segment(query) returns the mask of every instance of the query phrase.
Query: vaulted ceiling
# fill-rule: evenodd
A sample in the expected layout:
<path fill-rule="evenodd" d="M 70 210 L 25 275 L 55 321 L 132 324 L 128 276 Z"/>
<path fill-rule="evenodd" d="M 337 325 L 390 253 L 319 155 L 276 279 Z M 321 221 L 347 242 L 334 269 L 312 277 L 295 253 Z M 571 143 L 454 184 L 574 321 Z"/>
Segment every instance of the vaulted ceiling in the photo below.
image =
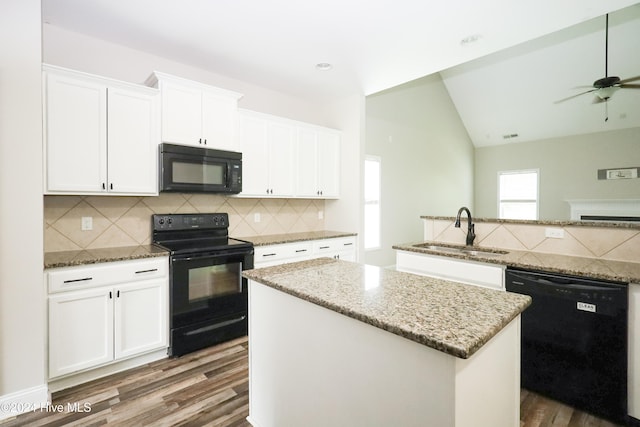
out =
<path fill-rule="evenodd" d="M 593 82 L 605 76 L 605 17 L 602 16 L 534 40 L 443 71 L 441 76 L 475 146 L 522 142 L 636 127 L 640 126 L 640 14 L 640 4 L 609 14 L 608 76 L 617 76 L 623 79 L 637 77 L 637 89 L 618 89 L 607 102 L 593 103 L 600 100 L 595 93 L 587 93 L 567 100 L 563 99 L 591 90 Z"/>

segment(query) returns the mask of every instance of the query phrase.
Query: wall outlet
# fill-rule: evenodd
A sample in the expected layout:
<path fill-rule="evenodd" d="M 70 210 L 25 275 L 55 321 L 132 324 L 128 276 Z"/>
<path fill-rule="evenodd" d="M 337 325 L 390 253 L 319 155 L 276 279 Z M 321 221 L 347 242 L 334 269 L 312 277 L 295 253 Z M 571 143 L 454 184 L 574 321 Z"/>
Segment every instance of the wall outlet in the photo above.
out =
<path fill-rule="evenodd" d="M 254 213 L 254 222 L 256 223 L 260 223 L 261 221 L 261 214 L 259 213 Z"/>
<path fill-rule="evenodd" d="M 81 220 L 81 230 L 84 231 L 89 231 L 93 229 L 93 224 L 92 217 L 82 217 Z"/>
<path fill-rule="evenodd" d="M 553 238 L 560 239 L 564 238 L 564 229 L 560 228 L 545 228 L 545 237 L 549 238 Z"/>
<path fill-rule="evenodd" d="M 324 214 L 323 211 L 318 211 L 318 219 L 321 220 L 324 218 Z"/>

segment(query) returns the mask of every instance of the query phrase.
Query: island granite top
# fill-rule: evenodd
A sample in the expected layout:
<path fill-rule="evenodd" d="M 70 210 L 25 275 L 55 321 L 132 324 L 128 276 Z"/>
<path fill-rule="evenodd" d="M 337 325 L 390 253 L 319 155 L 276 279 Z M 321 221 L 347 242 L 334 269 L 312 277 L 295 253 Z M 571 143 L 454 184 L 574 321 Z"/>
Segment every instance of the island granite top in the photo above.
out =
<path fill-rule="evenodd" d="M 477 247 L 478 251 L 475 255 L 459 253 L 452 253 L 429 249 L 428 245 L 459 247 L 461 245 L 454 245 L 432 241 L 421 241 L 394 245 L 392 249 L 429 255 L 445 256 L 464 260 L 496 264 L 510 267 L 542 271 L 606 280 L 628 283 L 640 283 L 640 263 L 620 261 L 546 253 L 496 248 Z M 484 256 L 482 250 L 499 253 L 498 255 Z"/>
<path fill-rule="evenodd" d="M 75 266 L 99 263 L 147 258 L 164 256 L 168 256 L 169 252 L 153 245 L 141 245 L 135 246 L 104 248 L 68 251 L 48 252 L 44 253 L 44 269 Z"/>
<path fill-rule="evenodd" d="M 327 230 L 320 231 L 300 232 L 266 235 L 238 237 L 238 239 L 251 242 L 255 246 L 264 246 L 297 242 L 303 241 L 318 240 L 345 237 L 356 236 L 357 233 L 344 232 Z"/>
<path fill-rule="evenodd" d="M 525 309 L 532 301 L 528 296 L 468 285 L 371 266 L 327 258 L 311 260 L 245 271 L 242 276 L 307 301 L 459 358 L 467 359 L 472 355 Z"/>

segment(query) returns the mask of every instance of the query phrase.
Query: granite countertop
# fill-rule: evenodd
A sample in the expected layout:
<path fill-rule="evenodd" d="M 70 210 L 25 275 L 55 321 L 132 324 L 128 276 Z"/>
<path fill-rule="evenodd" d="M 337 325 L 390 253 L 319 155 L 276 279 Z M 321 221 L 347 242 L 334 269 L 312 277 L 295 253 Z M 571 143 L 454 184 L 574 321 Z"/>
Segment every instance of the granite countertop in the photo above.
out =
<path fill-rule="evenodd" d="M 640 223 L 636 222 L 614 221 L 598 221 L 576 220 L 531 220 L 509 219 L 481 218 L 473 217 L 473 222 L 485 222 L 509 224 L 551 225 L 554 226 L 577 226 L 596 227 L 619 228 L 623 228 L 640 229 Z M 420 219 L 442 220 L 455 221 L 457 217 L 441 216 L 433 216 L 421 215 Z"/>
<path fill-rule="evenodd" d="M 581 276 L 596 279 L 609 280 L 630 283 L 640 283 L 640 263 L 609 260 L 603 259 L 561 255 L 556 254 L 514 250 L 502 250 L 497 248 L 473 247 L 479 250 L 476 255 L 472 255 L 461 253 L 452 253 L 429 249 L 425 247 L 418 247 L 414 245 L 427 245 L 431 244 L 440 246 L 461 247 L 458 245 L 454 245 L 438 242 L 421 241 L 394 245 L 393 249 L 432 255 L 444 256 L 471 261 L 476 261 L 526 269 L 539 270 L 564 274 Z M 497 254 L 483 255 L 481 250 L 486 250 Z"/>
<path fill-rule="evenodd" d="M 322 231 L 301 232 L 291 233 L 256 236 L 237 237 L 238 239 L 251 242 L 255 246 L 263 246 L 296 242 L 344 237 L 357 236 L 357 233 L 324 230 Z"/>
<path fill-rule="evenodd" d="M 141 245 L 133 246 L 69 251 L 49 252 L 44 254 L 44 269 L 74 266 L 98 263 L 156 257 L 164 256 L 168 256 L 169 252 L 153 245 Z"/>
<path fill-rule="evenodd" d="M 244 271 L 243 276 L 286 293 L 459 358 L 467 359 L 487 342 L 527 307 L 532 301 L 528 296 L 468 285 L 366 265 L 326 258 L 321 258 L 276 266 Z"/>

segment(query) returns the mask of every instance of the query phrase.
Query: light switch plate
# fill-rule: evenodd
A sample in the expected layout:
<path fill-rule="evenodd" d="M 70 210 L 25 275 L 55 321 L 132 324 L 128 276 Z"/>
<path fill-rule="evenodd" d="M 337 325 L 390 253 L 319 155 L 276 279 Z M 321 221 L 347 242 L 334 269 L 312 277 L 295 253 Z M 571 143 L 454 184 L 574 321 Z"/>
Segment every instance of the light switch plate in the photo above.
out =
<path fill-rule="evenodd" d="M 260 223 L 261 221 L 261 214 L 259 213 L 254 213 L 254 223 Z"/>

